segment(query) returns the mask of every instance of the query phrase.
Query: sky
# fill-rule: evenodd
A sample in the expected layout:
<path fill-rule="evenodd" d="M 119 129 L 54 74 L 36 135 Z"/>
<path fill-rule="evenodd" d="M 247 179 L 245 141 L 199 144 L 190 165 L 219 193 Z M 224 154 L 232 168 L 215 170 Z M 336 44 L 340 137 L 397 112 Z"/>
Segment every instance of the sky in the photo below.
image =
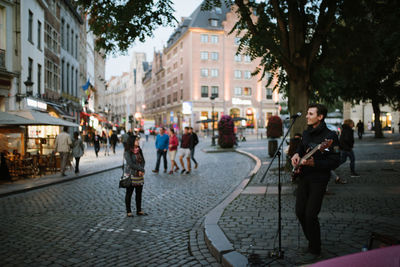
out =
<path fill-rule="evenodd" d="M 175 29 L 172 27 L 159 27 L 154 33 L 154 38 L 149 38 L 143 43 L 138 42 L 132 45 L 132 46 L 128 51 L 126 55 L 121 55 L 121 53 L 114 55 L 109 55 L 106 60 L 106 68 L 105 72 L 106 80 L 109 80 L 111 76 L 118 76 L 125 72 L 129 71 L 129 67 L 131 56 L 134 52 L 145 52 L 147 61 L 152 61 L 153 55 L 154 50 L 159 51 L 165 46 L 168 39 Z M 174 0 L 175 17 L 180 23 L 181 17 L 187 17 L 201 4 L 203 0 Z"/>

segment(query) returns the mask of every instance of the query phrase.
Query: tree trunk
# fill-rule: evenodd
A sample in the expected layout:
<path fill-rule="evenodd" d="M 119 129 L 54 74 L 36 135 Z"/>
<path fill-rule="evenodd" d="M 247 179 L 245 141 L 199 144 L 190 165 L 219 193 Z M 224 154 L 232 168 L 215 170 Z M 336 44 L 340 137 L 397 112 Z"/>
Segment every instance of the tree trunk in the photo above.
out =
<path fill-rule="evenodd" d="M 374 122 L 374 126 L 375 138 L 384 138 L 382 130 L 382 126 L 380 120 L 380 110 L 379 103 L 375 100 L 372 99 L 372 105 L 375 118 Z"/>
<path fill-rule="evenodd" d="M 290 135 L 293 137 L 295 133 L 301 133 L 305 130 L 307 126 L 306 121 L 306 117 L 307 109 L 309 98 L 309 92 L 307 89 L 307 82 L 303 79 L 297 80 L 293 80 L 289 79 L 289 96 L 288 103 L 289 111 L 291 116 L 299 112 L 302 114 L 296 121 L 292 128 Z"/>

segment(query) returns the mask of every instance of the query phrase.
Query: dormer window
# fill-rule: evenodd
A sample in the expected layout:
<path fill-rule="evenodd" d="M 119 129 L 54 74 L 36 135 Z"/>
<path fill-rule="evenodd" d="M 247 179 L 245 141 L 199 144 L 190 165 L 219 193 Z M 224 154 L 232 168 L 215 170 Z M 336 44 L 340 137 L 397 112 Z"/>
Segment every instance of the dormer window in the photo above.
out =
<path fill-rule="evenodd" d="M 213 27 L 217 27 L 218 25 L 218 20 L 216 19 L 210 19 L 209 22 L 210 20 L 210 25 Z"/>

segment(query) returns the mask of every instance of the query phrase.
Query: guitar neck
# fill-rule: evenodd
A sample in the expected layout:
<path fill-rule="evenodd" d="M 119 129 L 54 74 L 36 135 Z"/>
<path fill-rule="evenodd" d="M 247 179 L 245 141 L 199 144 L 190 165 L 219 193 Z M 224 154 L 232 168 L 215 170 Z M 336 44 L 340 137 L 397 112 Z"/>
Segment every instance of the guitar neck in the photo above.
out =
<path fill-rule="evenodd" d="M 314 153 L 320 149 L 321 145 L 319 145 L 317 146 L 301 158 L 302 161 L 303 159 L 306 160 L 311 157 Z"/>

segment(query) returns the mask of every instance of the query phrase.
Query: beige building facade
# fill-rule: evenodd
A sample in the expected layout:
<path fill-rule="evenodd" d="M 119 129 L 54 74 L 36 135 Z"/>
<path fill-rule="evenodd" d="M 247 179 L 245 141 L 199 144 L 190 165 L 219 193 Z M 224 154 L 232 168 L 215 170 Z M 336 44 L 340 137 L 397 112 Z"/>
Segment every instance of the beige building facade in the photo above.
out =
<path fill-rule="evenodd" d="M 352 119 L 356 125 L 359 120 L 364 122 L 365 130 L 371 130 L 368 125 L 372 126 L 375 119 L 375 117 L 371 103 L 363 102 L 359 104 L 355 105 L 348 102 L 344 102 L 343 107 L 343 115 L 344 119 Z M 394 130 L 395 133 L 399 132 L 400 124 L 400 110 L 395 110 L 388 105 L 380 106 L 381 113 L 380 120 L 382 125 L 382 129 L 387 130 Z"/>
<path fill-rule="evenodd" d="M 146 74 L 143 80 L 146 93 L 145 101 L 146 103 L 145 118 L 155 120 L 157 126 L 173 126 L 180 129 L 185 126 L 191 126 L 197 130 L 203 130 L 212 127 L 211 123 L 195 123 L 202 120 L 211 119 L 213 109 L 215 118 L 219 120 L 222 115 L 230 115 L 234 117 L 242 117 L 248 120 L 243 122 L 244 127 L 257 129 L 265 126 L 268 117 L 278 112 L 277 105 L 279 101 L 278 93 L 272 91 L 273 84 L 266 88 L 268 76 L 261 80 L 261 74 L 254 76 L 250 75 L 259 65 L 260 59 L 251 60 L 250 56 L 244 54 L 236 55 L 238 47 L 238 39 L 235 34 L 228 34 L 237 20 L 236 14 L 229 7 L 215 8 L 211 11 L 202 11 L 200 5 L 190 17 L 183 18 L 180 24 L 168 41 L 163 53 L 155 52 L 151 68 Z M 243 123 L 237 121 L 238 125 Z"/>

